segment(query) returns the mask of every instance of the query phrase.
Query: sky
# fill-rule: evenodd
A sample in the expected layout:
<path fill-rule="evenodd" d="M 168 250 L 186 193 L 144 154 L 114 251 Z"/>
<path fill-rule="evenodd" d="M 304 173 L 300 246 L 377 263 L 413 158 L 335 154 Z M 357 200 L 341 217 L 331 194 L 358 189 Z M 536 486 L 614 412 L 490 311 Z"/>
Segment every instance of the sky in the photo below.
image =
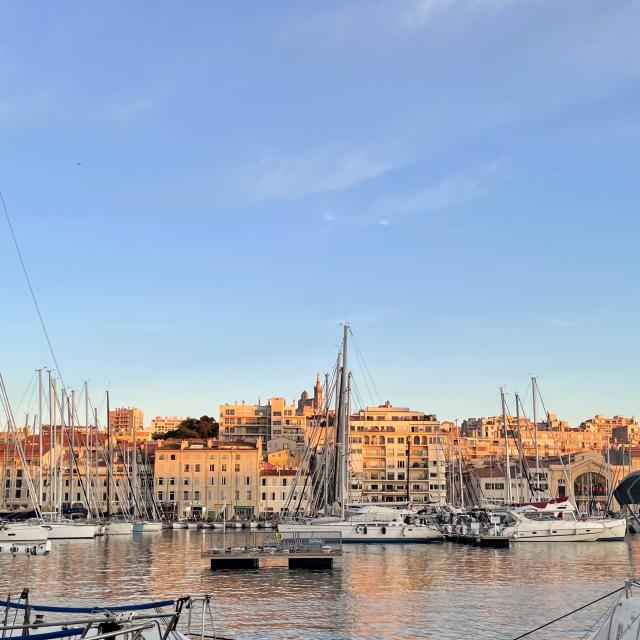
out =
<path fill-rule="evenodd" d="M 640 118 L 640 2 L 633 0 L 346 0 L 317 3 L 103 2 L 0 2 L 0 185 L 66 387 L 78 388 L 88 379 L 94 404 L 102 408 L 109 387 L 112 406 L 140 406 L 146 416 L 218 414 L 219 403 L 280 396 L 293 399 L 333 365 L 344 322 L 349 322 L 367 367 L 354 358 L 352 371 L 365 405 L 387 400 L 450 419 L 499 413 L 499 385 L 504 385 L 512 411 L 515 391 L 529 402 L 529 376 L 536 375 L 548 409 L 575 424 L 594 414 L 640 414 L 638 387 Z M 0 218 L 1 279 L 0 364 L 18 422 L 33 408 L 33 370 L 53 365 L 5 220 Z"/>

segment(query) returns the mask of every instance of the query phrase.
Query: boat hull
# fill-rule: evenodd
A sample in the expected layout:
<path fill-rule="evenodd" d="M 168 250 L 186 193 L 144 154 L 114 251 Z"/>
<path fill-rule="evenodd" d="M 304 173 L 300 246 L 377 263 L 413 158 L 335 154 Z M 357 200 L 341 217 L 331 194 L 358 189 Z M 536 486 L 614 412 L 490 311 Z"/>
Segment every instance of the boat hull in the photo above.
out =
<path fill-rule="evenodd" d="M 163 527 L 162 522 L 146 521 L 140 522 L 133 522 L 133 533 L 141 533 L 146 532 L 161 531 Z"/>
<path fill-rule="evenodd" d="M 537 522 L 533 521 L 514 526 L 512 531 L 506 529 L 504 533 L 510 536 L 514 542 L 586 542 L 609 541 L 621 541 L 625 539 L 627 529 L 625 518 L 606 521 L 545 521 Z"/>
<path fill-rule="evenodd" d="M 73 524 L 75 523 L 66 523 L 49 523 L 45 526 L 49 527 L 48 539 L 91 539 L 95 537 L 96 533 L 96 525 L 85 523 Z"/>
<path fill-rule="evenodd" d="M 130 535 L 133 531 L 133 523 L 124 521 L 122 522 L 110 522 L 106 524 L 104 530 L 104 534 L 108 536 L 119 535 Z"/>
<path fill-rule="evenodd" d="M 24 543 L 0 543 L 0 554 L 23 555 L 45 555 L 50 553 L 52 545 L 51 546 L 51 541 L 47 540 L 46 542 L 32 543 L 34 544 Z"/>
<path fill-rule="evenodd" d="M 23 524 L 8 524 L 0 526 L 0 542 L 14 542 L 18 543 L 27 542 L 44 542 L 48 539 L 50 530 L 47 526 Z"/>

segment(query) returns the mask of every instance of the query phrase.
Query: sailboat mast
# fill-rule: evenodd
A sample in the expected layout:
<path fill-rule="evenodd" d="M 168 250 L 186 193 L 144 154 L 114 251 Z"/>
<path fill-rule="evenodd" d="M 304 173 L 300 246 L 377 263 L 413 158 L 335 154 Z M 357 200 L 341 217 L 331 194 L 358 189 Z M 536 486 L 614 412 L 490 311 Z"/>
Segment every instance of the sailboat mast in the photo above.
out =
<path fill-rule="evenodd" d="M 106 394 L 107 420 L 107 445 L 108 449 L 107 464 L 107 503 L 106 508 L 107 520 L 110 520 L 111 516 L 111 473 L 112 453 L 112 449 L 110 425 L 110 415 L 109 392 L 107 389 Z"/>
<path fill-rule="evenodd" d="M 536 466 L 536 483 L 535 487 L 537 500 L 539 499 L 540 489 L 540 463 L 539 454 L 538 435 L 537 412 L 537 383 L 536 378 L 532 376 L 531 378 L 532 388 L 532 415 L 534 430 L 534 442 Z"/>
<path fill-rule="evenodd" d="M 92 447 L 92 431 L 89 427 L 89 410 L 88 387 L 88 382 L 84 381 L 84 388 L 85 419 L 84 434 L 84 463 L 85 481 L 87 488 L 87 507 L 89 518 L 91 520 L 91 499 L 93 492 L 91 479 Z"/>
<path fill-rule="evenodd" d="M 324 466 L 324 503 L 323 514 L 325 517 L 328 513 L 329 501 L 328 489 L 329 491 L 329 429 L 330 407 L 329 378 L 328 372 L 325 376 L 325 384 L 324 388 L 325 392 L 325 424 L 323 450 Z"/>
<path fill-rule="evenodd" d="M 502 413 L 502 417 L 505 446 L 505 504 L 511 503 L 510 469 L 509 445 L 506 412 L 505 399 L 503 387 L 500 387 Z"/>
<path fill-rule="evenodd" d="M 519 451 L 518 455 L 519 465 L 518 463 L 519 474 L 519 478 L 517 478 L 517 496 L 519 501 L 524 501 L 522 484 L 523 476 L 523 462 L 522 458 L 524 450 L 522 446 L 520 430 L 520 401 L 519 394 L 515 393 L 516 417 L 517 440 Z"/>
<path fill-rule="evenodd" d="M 136 434 L 134 422 L 132 420 L 132 465 L 131 469 L 132 477 L 132 507 L 134 520 L 136 516 L 136 509 L 138 501 L 137 490 L 137 453 Z M 140 515 L 142 517 L 141 512 Z"/>
<path fill-rule="evenodd" d="M 52 476 L 51 495 L 52 511 L 55 511 L 55 505 L 57 504 L 58 484 L 58 455 L 57 420 L 57 397 L 56 382 L 55 378 L 52 378 L 50 391 L 51 391 L 50 403 L 53 408 L 52 414 L 53 436 L 53 445 L 52 449 L 53 457 L 50 456 L 50 467 L 52 470 Z"/>
<path fill-rule="evenodd" d="M 71 434 L 70 453 L 70 458 L 69 462 L 70 468 L 69 474 L 70 482 L 70 505 L 73 505 L 74 489 L 75 443 L 75 427 L 76 405 L 76 393 L 75 389 L 71 391 L 71 400 L 70 423 Z"/>
<path fill-rule="evenodd" d="M 42 462 L 43 450 L 43 422 L 42 418 L 43 414 L 43 402 L 42 369 L 38 369 L 38 375 L 39 395 L 38 404 L 39 408 L 38 413 L 39 437 L 39 452 L 38 475 L 38 498 L 37 502 L 41 507 L 43 496 L 43 466 Z"/>
<path fill-rule="evenodd" d="M 340 432 L 339 449 L 339 476 L 340 482 L 339 486 L 340 494 L 341 516 L 345 517 L 346 486 L 347 454 L 348 428 L 348 412 L 346 398 L 346 391 L 348 372 L 348 337 L 349 325 L 345 324 L 343 330 L 342 365 L 342 370 L 340 380 L 339 403 L 339 412 L 340 416 L 339 425 Z"/>

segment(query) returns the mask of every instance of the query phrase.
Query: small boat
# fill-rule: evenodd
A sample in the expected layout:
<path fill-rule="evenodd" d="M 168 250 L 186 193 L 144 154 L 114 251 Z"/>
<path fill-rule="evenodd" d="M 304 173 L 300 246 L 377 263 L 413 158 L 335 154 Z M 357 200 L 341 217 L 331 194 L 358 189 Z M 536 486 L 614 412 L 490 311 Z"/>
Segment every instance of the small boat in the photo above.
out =
<path fill-rule="evenodd" d="M 39 524 L 23 523 L 2 523 L 0 526 L 0 543 L 5 542 L 14 542 L 18 543 L 27 542 L 45 542 L 49 536 L 50 527 Z"/>
<path fill-rule="evenodd" d="M 230 520 L 226 522 L 226 528 L 231 529 L 241 529 L 242 527 L 242 522 L 238 520 Z"/>
<path fill-rule="evenodd" d="M 258 528 L 258 522 L 254 520 L 250 520 L 248 521 L 244 521 L 242 524 L 243 528 L 248 528 L 253 529 Z"/>
<path fill-rule="evenodd" d="M 127 521 L 119 520 L 113 520 L 105 523 L 104 531 L 104 535 L 110 536 L 117 535 L 130 535 L 133 531 L 133 523 Z"/>
<path fill-rule="evenodd" d="M 225 527 L 224 523 L 222 522 L 214 521 L 211 526 L 212 526 L 213 529 L 219 530 L 223 530 Z"/>
<path fill-rule="evenodd" d="M 187 526 L 186 522 L 182 521 L 174 521 L 172 524 L 172 528 L 175 529 L 185 529 L 188 527 Z"/>
<path fill-rule="evenodd" d="M 176 599 L 113 606 L 95 603 L 89 606 L 72 606 L 68 603 L 45 606 L 31 602 L 29 590 L 20 593 L 9 595 L 6 600 L 0 600 L 0 637 L 5 638 L 32 638 L 42 640 L 78 638 L 99 638 L 113 640 L 156 640 L 170 637 L 174 640 L 207 640 L 216 637 L 211 610 L 211 595 L 188 596 Z"/>
<path fill-rule="evenodd" d="M 194 521 L 188 521 L 186 524 L 186 528 L 189 529 L 197 529 L 199 526 L 198 522 Z"/>
<path fill-rule="evenodd" d="M 54 522 L 48 522 L 45 526 L 49 528 L 48 539 L 92 539 L 95 537 L 97 528 L 95 524 L 80 522 L 76 522 L 65 520 Z"/>
<path fill-rule="evenodd" d="M 162 522 L 156 521 L 138 521 L 133 523 L 133 533 L 153 532 L 157 531 L 161 531 L 163 527 Z"/>
<path fill-rule="evenodd" d="M 0 543 L 0 554 L 23 555 L 44 555 L 50 553 L 51 549 L 51 541 L 47 540 L 48 541 L 35 544 L 15 543 Z"/>
<path fill-rule="evenodd" d="M 262 529 L 273 529 L 274 526 L 272 522 L 267 520 L 263 520 L 265 521 L 261 521 L 258 523 L 258 527 Z"/>

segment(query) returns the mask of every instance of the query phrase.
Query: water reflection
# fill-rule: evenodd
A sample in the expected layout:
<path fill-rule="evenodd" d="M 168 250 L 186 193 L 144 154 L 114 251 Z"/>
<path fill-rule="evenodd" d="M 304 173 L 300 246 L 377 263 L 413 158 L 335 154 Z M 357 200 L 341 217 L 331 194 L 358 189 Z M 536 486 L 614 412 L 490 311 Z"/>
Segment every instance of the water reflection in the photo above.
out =
<path fill-rule="evenodd" d="M 54 541 L 54 552 L 42 558 L 0 556 L 0 590 L 18 592 L 28 581 L 34 601 L 53 603 L 127 602 L 205 592 L 214 593 L 214 610 L 221 634 L 238 638 L 308 638 L 322 640 L 341 638 L 481 638 L 505 640 L 616 588 L 633 570 L 634 558 L 640 554 L 640 539 L 631 538 L 628 543 L 533 544 L 516 546 L 510 550 L 473 548 L 449 545 L 358 545 L 346 547 L 340 568 L 329 571 L 307 572 L 282 569 L 213 573 L 199 555 L 205 547 L 221 545 L 224 534 L 226 544 L 255 544 L 271 533 L 168 531 L 124 537 L 100 538 L 90 541 Z M 532 640 L 547 638 L 580 638 L 607 606 L 606 602 L 535 635 Z"/>

